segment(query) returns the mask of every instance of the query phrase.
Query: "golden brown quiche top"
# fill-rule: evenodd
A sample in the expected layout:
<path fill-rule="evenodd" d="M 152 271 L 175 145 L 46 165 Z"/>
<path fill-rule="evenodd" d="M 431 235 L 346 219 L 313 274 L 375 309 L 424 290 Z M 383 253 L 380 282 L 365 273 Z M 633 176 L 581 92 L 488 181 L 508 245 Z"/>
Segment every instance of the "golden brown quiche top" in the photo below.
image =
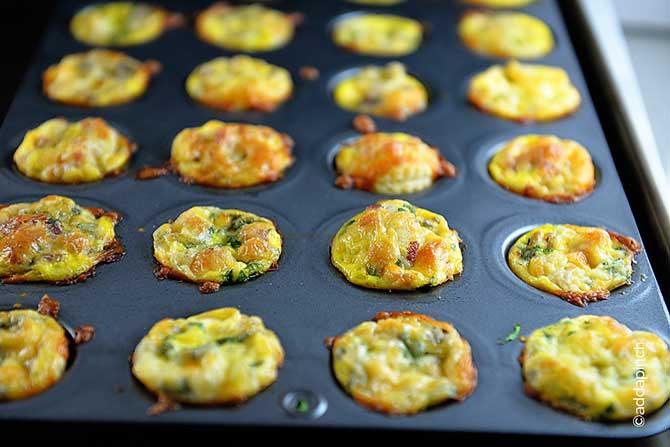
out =
<path fill-rule="evenodd" d="M 0 278 L 6 283 L 41 281 L 62 284 L 66 284 L 84 280 L 90 275 L 97 264 L 116 261 L 124 254 L 123 248 L 115 236 L 114 228 L 119 219 L 118 214 L 97 208 L 85 208 L 66 197 L 51 195 L 34 202 L 17 203 L 0 207 Z"/>

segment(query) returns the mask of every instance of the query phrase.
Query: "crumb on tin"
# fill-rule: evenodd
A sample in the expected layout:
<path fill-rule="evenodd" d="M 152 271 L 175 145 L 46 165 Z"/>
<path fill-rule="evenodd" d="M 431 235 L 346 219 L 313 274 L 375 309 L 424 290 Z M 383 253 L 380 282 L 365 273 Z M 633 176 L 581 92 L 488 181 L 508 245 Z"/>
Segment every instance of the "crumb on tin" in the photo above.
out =
<path fill-rule="evenodd" d="M 365 134 L 372 133 L 376 131 L 376 124 L 374 120 L 368 115 L 357 115 L 352 122 L 354 129 L 360 133 Z"/>
<path fill-rule="evenodd" d="M 304 66 L 300 68 L 299 73 L 300 77 L 305 80 L 312 81 L 316 80 L 320 77 L 320 73 L 318 69 L 316 67 L 310 66 Z"/>
<path fill-rule="evenodd" d="M 41 314 L 47 316 L 57 319 L 59 314 L 60 306 L 60 302 L 50 297 L 46 294 L 44 294 L 40 301 L 38 305 L 37 311 Z"/>
<path fill-rule="evenodd" d="M 149 167 L 145 167 L 140 169 L 136 174 L 136 178 L 140 180 L 145 180 L 152 179 L 167 175 L 171 173 L 171 170 L 169 166 Z"/>
<path fill-rule="evenodd" d="M 220 288 L 220 284 L 216 282 L 212 281 L 206 281 L 199 284 L 199 291 L 202 293 L 208 294 L 209 293 L 213 293 L 217 292 Z"/>
<path fill-rule="evenodd" d="M 174 411 L 180 408 L 179 404 L 175 402 L 165 395 L 159 394 L 157 402 L 147 409 L 147 414 L 150 416 L 154 416 L 170 411 Z"/>
<path fill-rule="evenodd" d="M 84 344 L 90 341 L 94 338 L 95 333 L 95 329 L 92 325 L 87 324 L 78 326 L 74 330 L 74 341 L 76 345 Z"/>

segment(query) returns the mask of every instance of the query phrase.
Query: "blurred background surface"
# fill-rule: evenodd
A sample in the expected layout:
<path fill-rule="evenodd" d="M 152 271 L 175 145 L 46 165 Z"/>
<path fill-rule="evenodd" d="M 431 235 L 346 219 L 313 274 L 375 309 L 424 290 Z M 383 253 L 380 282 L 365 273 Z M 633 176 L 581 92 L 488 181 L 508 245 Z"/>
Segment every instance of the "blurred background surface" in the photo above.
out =
<path fill-rule="evenodd" d="M 614 0 L 614 4 L 622 26 L 640 88 L 657 144 L 666 177 L 666 186 L 670 181 L 670 0 Z M 665 193 L 670 194 L 670 184 Z"/>

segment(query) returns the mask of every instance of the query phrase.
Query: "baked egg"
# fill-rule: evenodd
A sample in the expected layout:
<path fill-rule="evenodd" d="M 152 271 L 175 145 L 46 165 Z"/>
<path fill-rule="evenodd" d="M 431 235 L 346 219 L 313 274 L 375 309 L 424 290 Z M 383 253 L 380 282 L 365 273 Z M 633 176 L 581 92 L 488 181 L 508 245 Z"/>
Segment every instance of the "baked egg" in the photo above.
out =
<path fill-rule="evenodd" d="M 401 200 L 384 200 L 369 206 L 362 212 L 354 216 L 345 223 L 336 234 L 331 243 L 331 262 L 351 283 L 368 288 L 396 290 L 411 290 L 427 286 L 436 286 L 453 279 L 462 272 L 463 267 L 459 236 L 455 230 L 450 229 L 444 217 Z"/>
<path fill-rule="evenodd" d="M 43 91 L 46 96 L 55 101 L 70 105 L 88 107 L 103 107 L 127 103 L 141 96 L 147 89 L 150 79 L 161 67 L 156 61 L 141 62 L 121 52 L 101 49 L 94 49 L 83 53 L 71 54 L 65 57 L 58 63 L 49 67 L 43 74 Z"/>
<path fill-rule="evenodd" d="M 97 208 L 87 208 L 79 206 L 70 198 L 52 195 L 37 201 L 5 205 L 0 208 L 0 277 L 4 283 L 15 283 L 39 281 L 60 284 L 66 284 L 82 281 L 92 274 L 97 264 L 117 261 L 124 253 L 123 248 L 115 236 L 115 226 L 119 219 L 118 214 Z"/>
<path fill-rule="evenodd" d="M 202 292 L 207 293 L 217 291 L 221 284 L 241 283 L 276 268 L 282 249 L 282 239 L 271 220 L 250 213 L 233 209 L 222 209 L 211 206 L 196 206 L 184 212 L 175 220 L 162 225 L 153 232 L 154 250 L 154 257 L 163 266 L 158 275 L 198 283 Z"/>
<path fill-rule="evenodd" d="M 610 291 L 632 282 L 633 263 L 635 255 L 641 250 L 639 243 L 633 239 L 601 228 L 562 224 L 545 224 L 535 228 L 518 238 L 509 250 L 508 261 L 511 270 L 527 284 L 558 296 L 575 305 L 584 306 L 588 303 L 608 298 Z"/>
<path fill-rule="evenodd" d="M 369 66 L 361 69 L 351 76 L 339 82 L 334 90 L 334 100 L 342 108 L 350 111 L 375 115 L 401 121 L 424 110 L 427 106 L 428 100 L 428 92 L 421 82 L 407 73 L 404 64 L 397 62 L 392 62 L 384 66 Z"/>
<path fill-rule="evenodd" d="M 574 86 L 565 70 L 557 67 L 534 64 L 525 64 L 515 61 L 511 61 L 504 66 L 495 65 L 473 77 L 470 82 L 468 94 L 468 99 L 474 106 L 483 111 L 499 117 L 524 123 L 536 121 L 541 122 L 552 121 L 569 115 L 576 111 L 582 100 L 579 92 Z"/>
<path fill-rule="evenodd" d="M 381 312 L 371 321 L 362 323 L 333 340 L 331 346 L 332 366 L 336 379 L 343 389 L 362 405 L 377 411 L 393 414 L 413 414 L 449 400 L 463 401 L 474 391 L 477 381 L 477 371 L 474 365 L 469 344 L 451 324 L 433 319 L 425 315 L 408 312 Z"/>
<path fill-rule="evenodd" d="M 526 393 L 554 407 L 588 420 L 612 421 L 632 419 L 642 407 L 646 416 L 663 406 L 670 396 L 670 352 L 666 343 L 656 334 L 644 331 L 633 331 L 609 316 L 582 315 L 575 318 L 565 318 L 554 324 L 535 330 L 527 339 L 520 358 Z M 636 390 L 643 381 L 644 396 L 640 400 Z M 644 354 L 642 363 L 639 352 Z"/>
<path fill-rule="evenodd" d="M 13 156 L 13 160 L 18 170 L 25 176 L 43 182 L 50 183 L 73 184 L 99 181 L 107 176 L 117 175 L 124 171 L 137 146 L 100 118 L 86 118 L 72 123 L 63 118 L 54 118 L 27 132 Z"/>
<path fill-rule="evenodd" d="M 436 179 L 442 176 L 453 176 L 456 172 L 454 166 L 443 158 L 437 148 L 431 147 L 417 137 L 398 132 L 394 133 L 375 132 L 364 135 L 352 141 L 343 144 L 335 158 L 335 164 L 338 175 L 335 183 L 344 189 L 353 187 L 383 194 L 394 194 L 413 193 L 430 187 Z"/>
<path fill-rule="evenodd" d="M 244 315 L 234 308 L 220 308 L 186 318 L 176 319 L 164 319 L 155 324 L 137 346 L 132 357 L 132 374 L 152 392 L 173 401 L 194 404 L 235 404 L 243 402 L 261 391 L 275 381 L 284 357 L 283 349 L 275 333 L 266 328 L 260 317 Z"/>
<path fill-rule="evenodd" d="M 595 168 L 589 153 L 583 146 L 573 140 L 563 139 L 550 135 L 523 135 L 508 141 L 489 161 L 488 170 L 494 181 L 504 188 L 518 194 L 554 203 L 568 203 L 577 201 L 590 194 L 595 185 Z"/>

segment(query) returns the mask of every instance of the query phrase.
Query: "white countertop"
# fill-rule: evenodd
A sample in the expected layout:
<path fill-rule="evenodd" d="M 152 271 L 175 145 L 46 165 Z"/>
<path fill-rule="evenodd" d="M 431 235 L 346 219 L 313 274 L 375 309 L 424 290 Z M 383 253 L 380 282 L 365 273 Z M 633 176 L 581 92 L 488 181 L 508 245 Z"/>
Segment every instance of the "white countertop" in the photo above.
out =
<path fill-rule="evenodd" d="M 605 55 L 604 60 L 611 82 L 615 88 L 613 93 L 630 128 L 636 145 L 639 149 L 639 156 L 641 167 L 651 174 L 650 188 L 654 189 L 658 199 L 655 204 L 661 222 L 666 229 L 667 237 L 670 238 L 670 188 L 647 112 L 634 68 L 633 61 L 629 53 L 619 17 L 611 0 L 580 0 L 581 7 L 593 33 L 596 44 L 601 54 Z M 670 121 L 661 127 L 670 132 Z M 628 0 L 627 4 L 639 2 Z M 665 86 L 665 94 L 669 87 Z"/>

